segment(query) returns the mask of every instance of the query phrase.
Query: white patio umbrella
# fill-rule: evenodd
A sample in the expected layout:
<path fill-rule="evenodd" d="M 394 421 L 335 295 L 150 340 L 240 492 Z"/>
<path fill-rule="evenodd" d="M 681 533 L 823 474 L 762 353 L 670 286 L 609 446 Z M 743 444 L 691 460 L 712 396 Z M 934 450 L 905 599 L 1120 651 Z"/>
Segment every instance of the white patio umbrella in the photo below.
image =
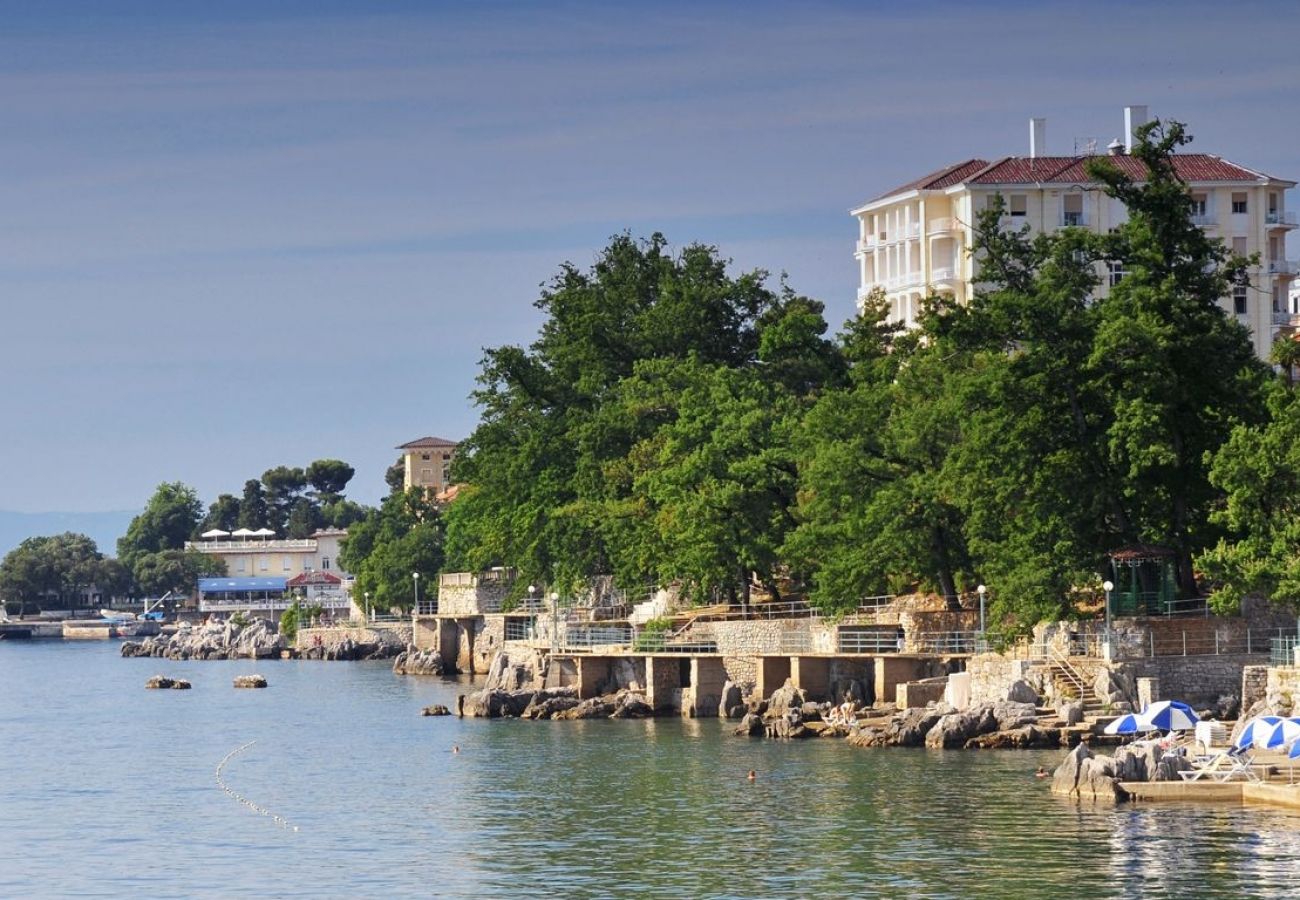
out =
<path fill-rule="evenodd" d="M 1300 719 L 1294 718 L 1284 718 L 1270 728 L 1261 731 L 1262 743 L 1256 744 L 1268 749 L 1278 748 L 1296 741 L 1300 741 Z"/>
<path fill-rule="evenodd" d="M 232 533 L 218 528 L 214 528 L 202 533 L 200 537 L 207 538 L 211 538 L 228 537 Z"/>
<path fill-rule="evenodd" d="M 251 533 L 255 536 L 263 536 L 264 542 L 267 537 L 274 536 L 276 532 L 274 530 L 264 527 L 262 527 Z"/>
<path fill-rule="evenodd" d="M 1132 713 L 1128 713 L 1110 722 L 1104 729 L 1104 733 L 1109 735 L 1126 734 L 1132 734 L 1154 730 L 1154 726 L 1137 715 Z"/>
<path fill-rule="evenodd" d="M 1252 746 L 1263 746 L 1260 742 L 1266 738 L 1267 733 L 1273 729 L 1283 718 L 1279 716 L 1266 715 L 1257 717 L 1249 721 L 1236 741 L 1236 747 L 1241 748 Z"/>
<path fill-rule="evenodd" d="M 257 533 L 251 529 L 241 527 L 232 532 L 232 537 L 246 538 L 254 535 Z"/>
<path fill-rule="evenodd" d="M 1173 731 L 1193 730 L 1200 717 L 1187 704 L 1176 701 L 1159 701 L 1149 705 L 1139 714 L 1139 718 L 1149 723 L 1153 730 Z"/>

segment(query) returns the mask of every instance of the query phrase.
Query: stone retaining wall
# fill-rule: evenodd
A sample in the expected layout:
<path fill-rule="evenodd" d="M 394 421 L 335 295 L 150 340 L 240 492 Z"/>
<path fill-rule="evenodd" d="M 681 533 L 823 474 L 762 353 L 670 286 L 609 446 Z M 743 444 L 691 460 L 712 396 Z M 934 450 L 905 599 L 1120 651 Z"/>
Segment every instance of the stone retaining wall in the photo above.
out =
<path fill-rule="evenodd" d="M 1300 707 L 1300 668 L 1293 666 L 1269 667 L 1267 673 L 1265 698 L 1271 710 L 1284 715 L 1295 715 Z"/>
<path fill-rule="evenodd" d="M 1179 699 L 1197 708 L 1213 706 L 1221 696 L 1239 696 L 1243 683 L 1243 674 L 1247 666 L 1257 666 L 1268 662 L 1268 653 L 1157 657 L 1116 663 L 1115 668 L 1134 679 L 1141 677 L 1154 677 L 1159 679 L 1159 691 L 1163 699 Z"/>
<path fill-rule="evenodd" d="M 321 644 L 330 645 L 340 643 L 347 638 L 358 643 L 372 643 L 383 641 L 407 646 L 413 643 L 413 626 L 408 623 L 384 623 L 376 625 L 349 625 L 311 626 L 298 629 L 294 647 L 300 650 L 313 645 L 318 637 Z"/>

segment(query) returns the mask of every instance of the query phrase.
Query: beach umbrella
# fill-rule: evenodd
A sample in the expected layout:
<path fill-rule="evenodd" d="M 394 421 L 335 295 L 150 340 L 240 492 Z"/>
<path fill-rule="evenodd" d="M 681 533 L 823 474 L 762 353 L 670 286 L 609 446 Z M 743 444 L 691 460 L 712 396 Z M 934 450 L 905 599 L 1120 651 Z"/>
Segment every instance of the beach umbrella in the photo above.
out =
<path fill-rule="evenodd" d="M 254 535 L 257 533 L 251 529 L 242 527 L 232 531 L 232 536 L 237 537 L 249 537 Z"/>
<path fill-rule="evenodd" d="M 1264 715 L 1251 720 L 1247 724 L 1236 741 L 1236 747 L 1241 748 L 1257 745 L 1261 745 L 1261 741 L 1265 739 L 1268 732 L 1282 720 L 1281 716 Z"/>
<path fill-rule="evenodd" d="M 1165 731 L 1193 730 L 1200 717 L 1187 704 L 1176 701 L 1159 701 L 1149 705 L 1140 713 L 1139 717 L 1150 724 L 1153 729 Z"/>
<path fill-rule="evenodd" d="M 1129 713 L 1110 722 L 1104 729 L 1104 733 L 1109 735 L 1124 734 L 1131 734 L 1153 730 L 1155 728 L 1135 714 Z"/>
<path fill-rule="evenodd" d="M 1293 760 L 1299 758 L 1300 758 L 1300 741 L 1293 744 L 1289 753 L 1289 758 Z"/>
<path fill-rule="evenodd" d="M 202 532 L 201 537 L 206 538 L 211 538 L 226 537 L 230 536 L 230 532 L 217 528 Z"/>
<path fill-rule="evenodd" d="M 1292 718 L 1283 718 L 1270 729 L 1262 731 L 1263 741 L 1259 746 L 1266 748 L 1278 748 L 1290 743 L 1300 741 L 1300 719 Z"/>

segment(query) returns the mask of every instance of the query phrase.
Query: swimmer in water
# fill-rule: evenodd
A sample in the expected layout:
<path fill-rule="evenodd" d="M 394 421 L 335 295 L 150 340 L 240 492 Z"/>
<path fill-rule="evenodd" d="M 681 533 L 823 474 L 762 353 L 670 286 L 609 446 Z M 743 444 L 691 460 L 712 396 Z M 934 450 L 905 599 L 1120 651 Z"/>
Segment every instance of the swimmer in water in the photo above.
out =
<path fill-rule="evenodd" d="M 460 749 L 458 745 L 453 745 L 452 752 L 454 754 L 458 754 L 460 753 Z"/>
<path fill-rule="evenodd" d="M 756 780 L 756 771 L 751 769 L 748 773 L 747 780 L 752 782 Z"/>
<path fill-rule="evenodd" d="M 1049 774 L 1043 766 L 1040 766 L 1035 773 L 1035 777 L 1040 779 L 1049 777 Z"/>

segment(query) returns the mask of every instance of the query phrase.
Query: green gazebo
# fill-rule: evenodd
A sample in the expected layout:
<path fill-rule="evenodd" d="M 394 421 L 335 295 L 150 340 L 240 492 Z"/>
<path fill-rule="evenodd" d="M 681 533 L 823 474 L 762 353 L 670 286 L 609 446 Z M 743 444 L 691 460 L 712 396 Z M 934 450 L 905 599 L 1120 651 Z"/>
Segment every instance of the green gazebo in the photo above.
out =
<path fill-rule="evenodd" d="M 1108 554 L 1110 579 L 1114 585 L 1110 600 L 1110 609 L 1113 616 L 1167 615 L 1179 597 L 1176 573 L 1176 553 L 1172 548 L 1150 545 L 1130 545 L 1112 551 Z"/>

